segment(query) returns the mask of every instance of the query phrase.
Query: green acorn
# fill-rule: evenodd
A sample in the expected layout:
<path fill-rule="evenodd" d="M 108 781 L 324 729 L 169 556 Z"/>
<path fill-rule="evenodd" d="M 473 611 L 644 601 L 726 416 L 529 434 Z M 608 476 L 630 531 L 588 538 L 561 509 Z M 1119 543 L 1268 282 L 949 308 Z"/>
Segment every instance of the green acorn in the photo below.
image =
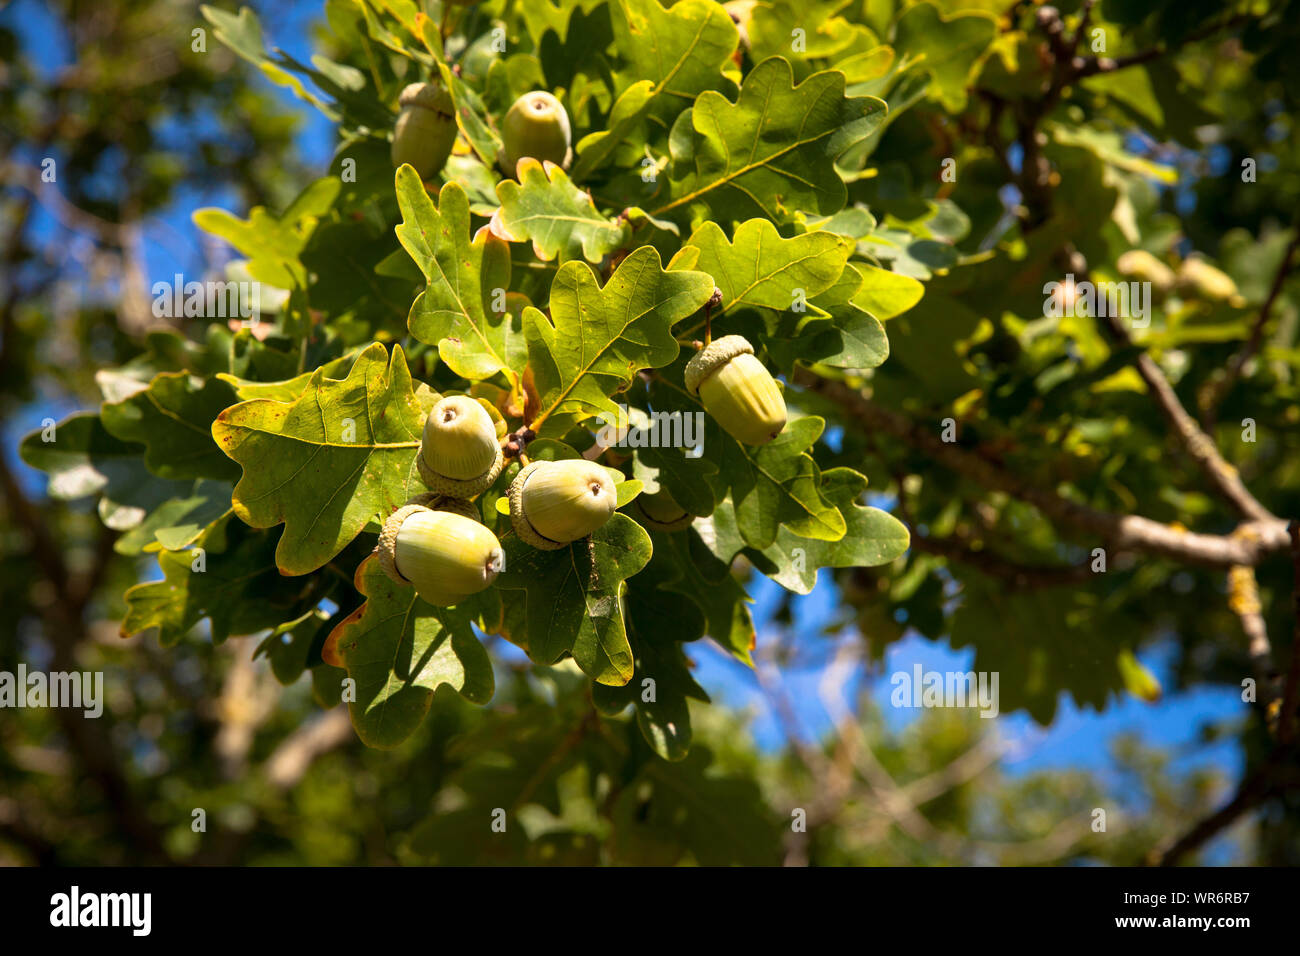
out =
<path fill-rule="evenodd" d="M 379 538 L 378 553 L 381 567 L 394 581 L 414 586 L 419 596 L 429 604 L 442 607 L 453 606 L 488 587 L 504 567 L 504 553 L 495 534 L 478 520 L 478 513 L 468 501 L 442 496 L 426 495 L 399 509 L 387 521 Z"/>
<path fill-rule="evenodd" d="M 1195 256 L 1184 260 L 1181 264 L 1177 276 L 1177 285 L 1181 292 L 1212 302 L 1225 302 L 1238 309 L 1245 305 L 1245 300 L 1239 293 L 1238 287 L 1232 278 L 1200 257 Z"/>
<path fill-rule="evenodd" d="M 725 431 L 742 443 L 758 446 L 771 441 L 782 431 L 787 420 L 787 412 L 782 394 L 772 376 L 754 354 L 751 344 L 740 335 L 728 335 L 714 341 L 695 355 L 685 367 L 685 381 L 688 391 L 699 396 L 705 408 Z"/>
<path fill-rule="evenodd" d="M 583 459 L 556 461 L 535 461 L 522 468 L 509 488 L 510 515 L 513 527 L 521 539 L 539 549 L 557 550 L 589 535 L 605 524 L 618 506 L 614 482 L 602 466 Z"/>
<path fill-rule="evenodd" d="M 425 181 L 442 171 L 458 134 L 453 102 L 448 91 L 436 83 L 413 83 L 404 88 L 399 99 L 400 112 L 396 121 L 391 149 L 391 159 L 395 168 L 409 163 Z"/>
<path fill-rule="evenodd" d="M 516 176 L 518 161 L 526 156 L 540 161 L 549 161 L 567 169 L 572 162 L 571 133 L 569 118 L 562 105 L 551 93 L 543 91 L 533 91 L 518 97 L 507 113 L 502 124 L 503 144 L 498 156 L 499 162 L 506 176 Z"/>
<path fill-rule="evenodd" d="M 1172 288 L 1175 282 L 1175 275 L 1172 269 L 1162 261 L 1147 251 L 1135 248 L 1124 253 L 1116 260 L 1116 266 L 1119 272 L 1126 277 L 1140 281 L 1150 282 L 1155 291 L 1166 292 Z"/>
<path fill-rule="evenodd" d="M 679 504 L 666 489 L 661 488 L 659 492 L 649 495 L 643 494 L 634 499 L 633 507 L 638 521 L 649 529 L 667 532 L 677 531 L 690 526 L 695 517 Z"/>
<path fill-rule="evenodd" d="M 450 396 L 440 400 L 426 418 L 419 453 L 416 460 L 421 479 L 433 491 L 440 494 L 469 498 L 481 493 L 494 482 L 502 470 L 504 460 L 493 419 L 478 401 L 468 396 Z"/>

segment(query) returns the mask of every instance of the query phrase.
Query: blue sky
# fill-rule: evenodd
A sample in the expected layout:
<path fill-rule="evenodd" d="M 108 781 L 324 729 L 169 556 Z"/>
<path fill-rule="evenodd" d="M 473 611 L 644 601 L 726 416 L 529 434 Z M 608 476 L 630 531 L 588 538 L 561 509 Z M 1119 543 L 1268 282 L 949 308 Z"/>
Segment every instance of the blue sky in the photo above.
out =
<path fill-rule="evenodd" d="M 1025 714 L 1003 714 L 994 720 L 1000 735 L 1020 744 L 1004 766 L 1013 773 L 1084 767 L 1106 777 L 1113 768 L 1108 749 L 1117 733 L 1135 733 L 1148 743 L 1182 754 L 1174 765 L 1180 769 L 1210 761 L 1231 776 L 1239 774 L 1243 756 L 1230 742 L 1202 748 L 1196 741 L 1202 724 L 1243 718 L 1245 710 L 1234 687 L 1207 687 L 1172 694 L 1172 645 L 1145 650 L 1138 656 L 1160 678 L 1167 695 L 1155 706 L 1125 696 L 1098 713 L 1077 708 L 1064 694 L 1053 726 L 1039 729 Z M 754 731 L 762 746 L 775 746 L 783 738 L 752 672 L 708 641 L 688 648 L 697 665 L 697 678 L 721 706 L 749 708 L 756 714 Z M 194 209 L 208 204 L 231 208 L 230 193 L 217 187 L 183 194 L 159 221 L 146 230 L 146 261 L 151 280 L 170 280 L 180 258 L 198 262 L 198 233 L 189 216 Z M 911 634 L 888 649 L 881 675 L 870 680 L 871 691 L 891 725 L 902 728 L 917 712 L 889 707 L 889 674 L 921 665 L 925 670 L 966 671 L 972 667 L 973 650 L 959 650 Z M 268 43 L 280 46 L 301 61 L 310 60 L 309 24 L 321 7 L 315 0 L 293 3 L 257 4 Z M 66 48 L 40 2 L 19 0 L 0 15 L 48 52 L 48 66 L 53 70 L 67 62 Z M 5 451 L 23 482 L 33 490 L 42 487 L 43 477 L 16 461 L 16 441 L 48 415 L 57 418 L 75 409 L 53 396 L 4 424 Z M 303 156 L 322 171 L 327 167 L 334 143 L 329 121 L 281 88 L 273 87 L 288 106 L 304 118 L 299 144 Z M 834 616 L 838 594 L 824 573 L 821 586 L 812 594 L 794 601 L 801 642 L 825 641 L 819 630 Z M 785 674 L 803 724 L 813 733 L 826 730 L 830 723 L 817 698 L 819 668 Z M 773 633 L 772 612 L 779 602 L 780 587 L 759 575 L 752 590 L 760 646 Z M 183 154 L 185 130 L 178 122 L 162 132 L 176 138 L 175 149 Z M 53 228 L 52 223 L 37 221 L 35 229 Z M 249 210 L 234 207 L 231 211 L 244 217 Z"/>

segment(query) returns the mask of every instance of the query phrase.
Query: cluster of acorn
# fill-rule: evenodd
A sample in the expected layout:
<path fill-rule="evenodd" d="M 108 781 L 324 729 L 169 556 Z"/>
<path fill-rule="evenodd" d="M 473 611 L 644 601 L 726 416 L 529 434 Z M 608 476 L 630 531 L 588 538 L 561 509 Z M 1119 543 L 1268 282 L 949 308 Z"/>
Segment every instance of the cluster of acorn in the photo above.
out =
<path fill-rule="evenodd" d="M 497 481 L 507 459 L 494 421 L 482 403 L 467 395 L 442 398 L 427 415 L 416 464 L 429 491 L 394 512 L 385 524 L 378 545 L 380 565 L 394 581 L 414 586 L 421 598 L 435 606 L 452 606 L 489 587 L 504 566 L 504 554 L 497 536 L 481 522 L 478 508 L 470 501 Z M 586 537 L 606 523 L 617 507 L 616 487 L 607 470 L 591 460 L 527 462 L 512 481 L 508 494 L 511 525 L 520 539 L 539 549 L 555 550 Z M 685 367 L 685 384 L 722 428 L 739 441 L 752 445 L 767 444 L 783 430 L 787 415 L 781 391 L 746 339 L 730 334 L 704 346 Z M 442 170 L 457 136 L 454 106 L 448 92 L 437 83 L 416 83 L 403 90 L 392 145 L 393 165 L 411 164 L 426 181 Z M 515 174 L 520 158 L 547 160 L 567 168 L 572 160 L 570 123 L 562 105 L 550 93 L 535 90 L 517 99 L 502 123 L 503 145 L 498 160 L 507 175 Z M 677 531 L 695 520 L 665 489 L 635 499 L 634 508 L 641 523 L 654 530 Z M 532 434 L 525 429 L 506 439 L 509 457 L 517 457 Z"/>
<path fill-rule="evenodd" d="M 479 401 L 465 395 L 440 399 L 426 419 L 416 465 L 429 491 L 393 513 L 386 522 L 377 547 L 381 566 L 393 580 L 414 586 L 422 599 L 436 606 L 452 606 L 489 586 L 503 568 L 504 554 L 497 536 L 481 522 L 478 508 L 469 500 L 496 482 L 505 461 L 494 420 Z M 510 518 L 516 535 L 538 549 L 557 550 L 589 535 L 607 522 L 617 506 L 614 483 L 604 468 L 594 462 L 581 460 L 532 461 L 517 474 L 509 488 Z"/>
<path fill-rule="evenodd" d="M 422 599 L 436 606 L 452 606 L 490 586 L 504 566 L 504 552 L 496 535 L 481 522 L 478 509 L 470 500 L 495 483 L 506 461 L 494 419 L 479 401 L 466 395 L 441 398 L 426 418 L 415 466 L 429 491 L 391 514 L 380 535 L 378 551 L 381 568 L 395 581 L 413 586 Z M 508 488 L 510 521 L 520 539 L 540 550 L 558 550 L 593 533 L 607 522 L 617 507 L 616 487 L 607 470 L 592 460 L 529 461 L 517 474 Z M 707 411 L 737 440 L 756 446 L 773 440 L 784 427 L 787 412 L 780 389 L 744 338 L 730 334 L 706 346 L 686 365 L 685 378 L 689 391 L 698 395 Z M 664 490 L 634 500 L 640 522 L 651 529 L 669 532 L 687 527 L 695 518 Z"/>

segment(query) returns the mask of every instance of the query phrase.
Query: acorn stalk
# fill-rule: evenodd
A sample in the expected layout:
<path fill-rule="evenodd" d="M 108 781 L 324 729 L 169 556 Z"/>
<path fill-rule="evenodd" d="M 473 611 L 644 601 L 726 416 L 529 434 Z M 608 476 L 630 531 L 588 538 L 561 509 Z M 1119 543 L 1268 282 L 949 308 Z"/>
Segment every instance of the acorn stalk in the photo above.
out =
<path fill-rule="evenodd" d="M 426 417 L 417 464 L 422 479 L 433 492 L 467 498 L 480 494 L 496 480 L 504 464 L 504 458 L 497 436 L 495 423 L 481 403 L 469 396 L 450 396 L 440 400 Z"/>
<path fill-rule="evenodd" d="M 448 91 L 436 83 L 414 83 L 405 87 L 399 98 L 400 111 L 396 121 L 390 155 L 394 168 L 410 163 L 423 180 L 428 180 L 441 171 L 449 156 L 457 136 L 457 127 L 453 102 Z"/>
<path fill-rule="evenodd" d="M 533 91 L 520 96 L 510 108 L 502 123 L 503 144 L 498 156 L 501 167 L 507 176 L 516 176 L 518 161 L 527 156 L 540 162 L 548 161 L 567 169 L 572 161 L 570 120 L 562 104 L 549 92 Z"/>
<path fill-rule="evenodd" d="M 386 522 L 378 546 L 381 568 L 396 581 L 414 586 L 421 599 L 435 606 L 446 607 L 455 605 L 490 586 L 504 566 L 504 553 L 494 533 L 477 520 L 477 511 L 466 501 L 443 497 L 423 496 L 434 505 L 411 504 L 397 510 Z"/>
<path fill-rule="evenodd" d="M 699 396 L 706 410 L 728 434 L 745 444 L 758 446 L 773 440 L 782 430 L 787 420 L 787 412 L 782 394 L 773 377 L 755 355 L 749 342 L 740 335 L 728 335 L 714 341 L 695 355 L 685 368 L 685 384 L 690 392 Z"/>
<path fill-rule="evenodd" d="M 594 462 L 579 459 L 550 462 L 536 460 L 520 471 L 510 486 L 509 500 L 512 525 L 520 538 L 539 549 L 556 550 L 591 534 L 606 523 L 617 507 L 617 497 L 614 483 L 605 469 Z"/>

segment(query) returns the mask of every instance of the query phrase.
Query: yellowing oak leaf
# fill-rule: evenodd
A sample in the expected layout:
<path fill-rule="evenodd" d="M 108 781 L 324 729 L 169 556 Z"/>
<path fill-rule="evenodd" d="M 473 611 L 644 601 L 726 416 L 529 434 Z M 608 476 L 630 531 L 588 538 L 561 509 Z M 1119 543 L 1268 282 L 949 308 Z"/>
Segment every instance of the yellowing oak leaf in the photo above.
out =
<path fill-rule="evenodd" d="M 212 427 L 213 437 L 224 452 L 242 466 L 244 473 L 233 493 L 234 513 L 247 524 L 261 528 L 286 524 L 276 552 L 276 563 L 284 574 L 305 574 L 324 565 L 358 535 L 368 522 L 381 520 L 415 494 L 425 491 L 414 465 L 424 418 L 403 353 L 396 345 L 390 358 L 383 344 L 374 343 L 358 356 L 346 380 L 329 379 L 319 368 L 299 399 L 290 404 L 262 398 L 240 403 L 220 413 Z"/>

